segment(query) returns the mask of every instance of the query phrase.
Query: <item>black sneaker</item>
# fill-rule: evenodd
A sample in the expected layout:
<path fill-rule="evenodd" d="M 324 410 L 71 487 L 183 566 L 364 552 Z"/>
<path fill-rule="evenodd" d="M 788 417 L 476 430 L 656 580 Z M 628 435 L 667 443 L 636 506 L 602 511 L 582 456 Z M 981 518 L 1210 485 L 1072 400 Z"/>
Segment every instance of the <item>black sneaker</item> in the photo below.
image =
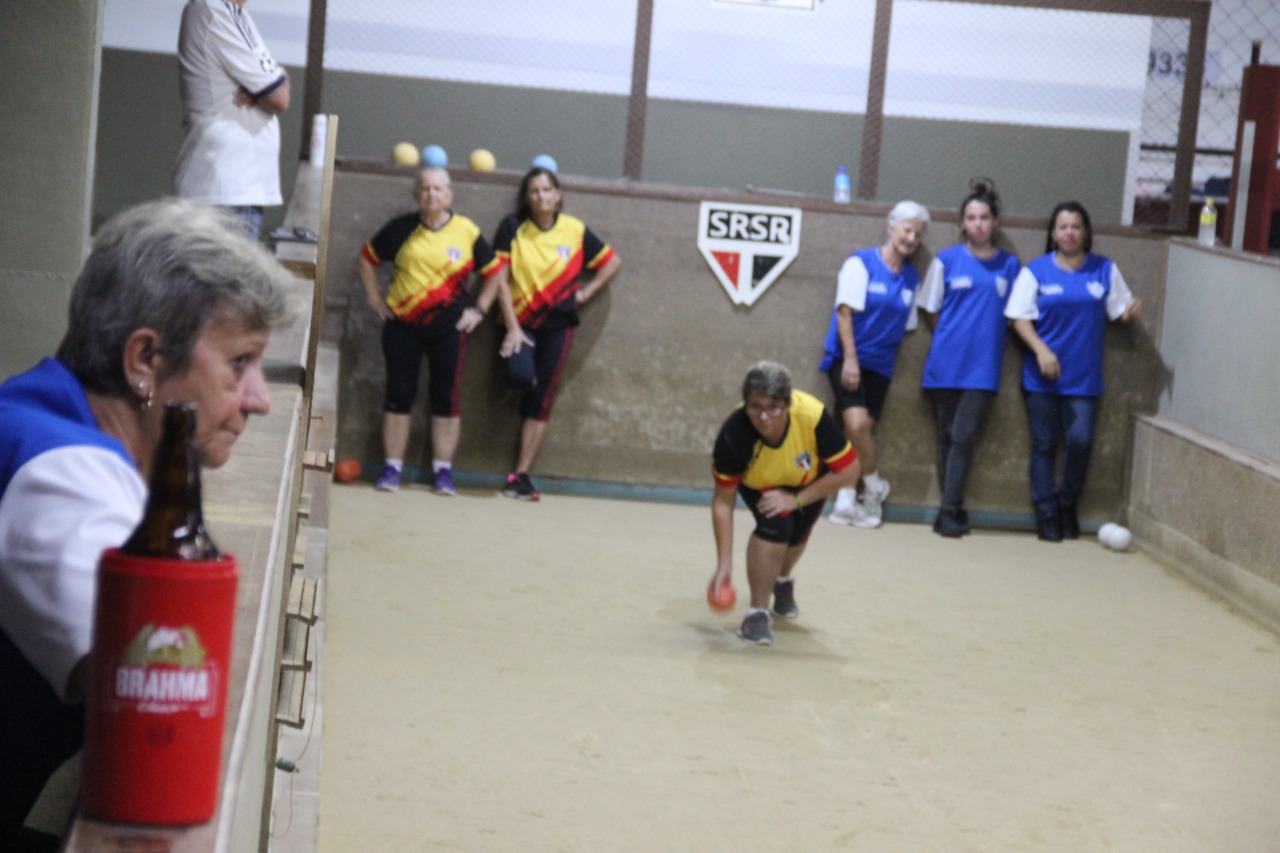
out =
<path fill-rule="evenodd" d="M 534 486 L 527 472 L 518 472 L 509 474 L 502 495 L 524 501 L 536 501 L 540 500 L 540 494 Z"/>
<path fill-rule="evenodd" d="M 744 619 L 738 631 L 739 636 L 748 643 L 763 645 L 771 645 L 773 641 L 773 636 L 770 625 L 768 612 L 757 611 L 748 614 Z"/>
<path fill-rule="evenodd" d="M 1063 536 L 1061 517 L 1055 512 L 1037 513 L 1036 521 L 1038 538 L 1043 541 L 1054 542 L 1062 542 Z"/>
<path fill-rule="evenodd" d="M 969 531 L 968 527 L 961 522 L 959 512 L 954 509 L 944 508 L 939 511 L 933 527 L 935 533 L 946 538 L 958 538 L 963 536 Z"/>
<path fill-rule="evenodd" d="M 1080 538 L 1080 529 L 1076 505 L 1072 504 L 1070 505 L 1064 504 L 1059 506 L 1059 514 L 1061 526 L 1062 538 L 1068 540 L 1075 540 Z"/>
<path fill-rule="evenodd" d="M 784 619 L 793 619 L 798 617 L 800 611 L 795 601 L 794 592 L 794 581 L 777 581 L 774 588 L 772 612 L 776 617 Z"/>

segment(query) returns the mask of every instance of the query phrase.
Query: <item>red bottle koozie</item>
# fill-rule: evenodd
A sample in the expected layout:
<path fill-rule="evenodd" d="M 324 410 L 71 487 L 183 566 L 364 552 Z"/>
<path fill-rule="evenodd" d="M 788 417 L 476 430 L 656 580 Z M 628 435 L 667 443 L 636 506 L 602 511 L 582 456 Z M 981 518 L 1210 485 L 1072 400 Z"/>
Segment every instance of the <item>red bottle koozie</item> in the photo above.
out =
<path fill-rule="evenodd" d="M 205 823 L 213 817 L 217 807 L 238 573 L 235 559 L 227 554 L 217 561 L 189 561 L 133 556 L 109 548 L 101 558 L 90 668 L 81 798 L 83 816 L 97 821 L 169 826 Z"/>

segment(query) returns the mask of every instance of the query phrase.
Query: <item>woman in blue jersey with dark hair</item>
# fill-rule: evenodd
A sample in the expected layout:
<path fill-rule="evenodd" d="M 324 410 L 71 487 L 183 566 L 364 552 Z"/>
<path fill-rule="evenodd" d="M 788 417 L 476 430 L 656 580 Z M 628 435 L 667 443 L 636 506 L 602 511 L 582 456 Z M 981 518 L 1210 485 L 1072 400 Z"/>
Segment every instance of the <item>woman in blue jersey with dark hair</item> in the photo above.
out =
<path fill-rule="evenodd" d="M 845 431 L 862 464 L 863 495 L 859 501 L 854 486 L 840 489 L 829 521 L 872 529 L 881 525 L 881 504 L 890 491 L 889 483 L 878 474 L 873 430 L 881 414 L 892 377 L 897 351 L 905 333 L 917 326 L 916 299 L 920 274 L 909 262 L 920 244 L 930 218 L 927 209 L 913 201 L 901 201 L 889 212 L 885 243 L 853 253 L 844 263 L 838 275 L 837 295 L 819 369 L 828 375 Z"/>
<path fill-rule="evenodd" d="M 924 369 L 922 386 L 932 396 L 937 423 L 937 469 L 942 502 L 933 529 L 940 535 L 953 538 L 967 534 L 970 529 L 964 504 L 964 489 L 979 432 L 999 388 L 1008 324 L 1003 312 L 1019 268 L 1018 259 L 992 243 L 999 223 L 999 198 L 989 179 L 975 179 L 960 209 L 962 242 L 939 252 L 927 270 L 917 305 L 925 311 L 926 324 L 934 327 L 933 338 Z"/>
<path fill-rule="evenodd" d="M 1079 537 L 1077 504 L 1084 487 L 1091 454 L 1098 400 L 1103 391 L 1102 371 L 1106 322 L 1133 321 L 1141 310 L 1114 261 L 1093 253 L 1090 215 L 1078 201 L 1057 204 L 1049 220 L 1045 254 L 1027 264 L 1016 278 L 1005 312 L 1024 344 L 1023 385 L 1031 436 L 1030 478 L 1039 539 L 1053 542 Z M 1063 446 L 1062 479 L 1057 481 L 1058 446 Z"/>

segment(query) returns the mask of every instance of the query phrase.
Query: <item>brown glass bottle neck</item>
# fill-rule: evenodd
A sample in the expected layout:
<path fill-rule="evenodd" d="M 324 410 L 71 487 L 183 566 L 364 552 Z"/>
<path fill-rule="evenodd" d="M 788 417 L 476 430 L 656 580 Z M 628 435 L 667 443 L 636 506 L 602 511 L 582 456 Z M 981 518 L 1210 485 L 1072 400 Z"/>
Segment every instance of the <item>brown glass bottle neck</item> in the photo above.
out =
<path fill-rule="evenodd" d="M 199 461 L 194 442 L 196 415 L 194 407 L 170 405 L 165 412 L 164 429 L 153 467 L 147 504 L 142 521 L 121 550 L 133 555 L 185 560 L 209 560 L 218 558 L 219 553 L 204 527 Z"/>

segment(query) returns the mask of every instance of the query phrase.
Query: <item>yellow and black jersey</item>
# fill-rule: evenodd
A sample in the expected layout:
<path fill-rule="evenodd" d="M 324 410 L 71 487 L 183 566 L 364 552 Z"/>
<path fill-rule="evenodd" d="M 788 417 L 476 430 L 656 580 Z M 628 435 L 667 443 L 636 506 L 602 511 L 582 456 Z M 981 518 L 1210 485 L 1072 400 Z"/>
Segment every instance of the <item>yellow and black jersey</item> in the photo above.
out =
<path fill-rule="evenodd" d="M 578 280 L 584 269 L 596 270 L 614 256 L 613 250 L 579 220 L 560 212 L 551 228 L 544 231 L 531 219 L 520 220 L 516 215 L 507 216 L 501 223 L 495 237 L 494 248 L 500 263 L 509 264 L 511 269 L 509 282 L 516 315 L 521 327 L 536 328 L 550 324 L 577 325 L 576 296 Z"/>
<path fill-rule="evenodd" d="M 501 268 L 496 256 L 477 225 L 467 217 L 454 214 L 438 229 L 432 230 L 421 221 L 419 213 L 413 212 L 395 218 L 384 225 L 362 250 L 363 257 L 375 266 L 386 260 L 394 261 L 395 271 L 386 302 L 400 320 L 413 325 L 426 326 L 440 315 L 467 302 L 466 286 L 473 270 L 488 279 Z"/>
<path fill-rule="evenodd" d="M 750 420 L 744 408 L 740 407 L 730 415 L 721 428 L 713 449 L 713 474 L 718 487 L 740 486 L 757 491 L 778 488 L 799 489 L 816 480 L 826 469 L 841 470 L 854 462 L 856 455 L 840 427 L 819 400 L 805 392 L 793 391 L 789 411 L 789 423 L 781 441 L 775 448 L 767 445 Z"/>

